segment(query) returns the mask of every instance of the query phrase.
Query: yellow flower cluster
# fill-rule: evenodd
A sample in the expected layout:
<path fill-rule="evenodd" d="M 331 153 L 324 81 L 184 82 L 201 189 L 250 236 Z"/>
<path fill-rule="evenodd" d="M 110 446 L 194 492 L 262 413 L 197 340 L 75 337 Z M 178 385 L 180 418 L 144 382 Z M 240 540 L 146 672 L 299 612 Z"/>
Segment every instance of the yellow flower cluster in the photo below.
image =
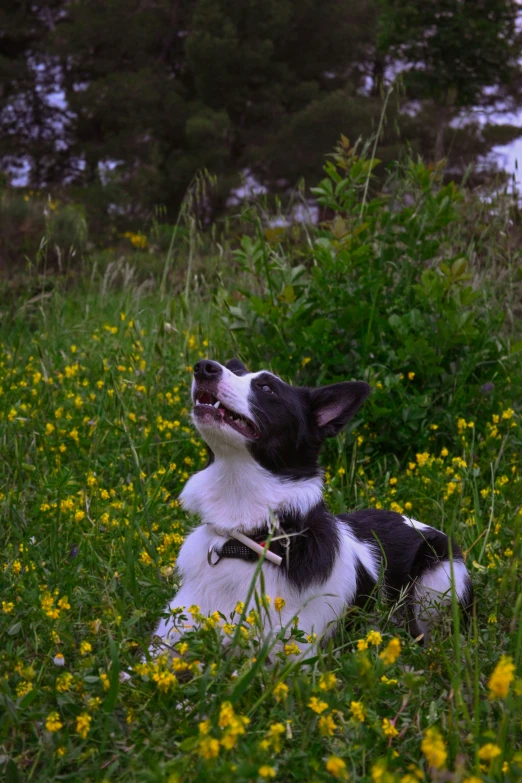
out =
<path fill-rule="evenodd" d="M 260 749 L 264 751 L 271 749 L 278 754 L 281 750 L 283 737 L 286 731 L 284 724 L 280 722 L 276 722 L 271 725 L 264 739 L 259 744 Z"/>
<path fill-rule="evenodd" d="M 350 704 L 350 712 L 353 719 L 357 722 L 364 722 L 366 715 L 364 706 L 362 702 L 358 701 L 352 701 Z"/>
<path fill-rule="evenodd" d="M 246 733 L 246 728 L 250 721 L 246 716 L 237 715 L 234 710 L 230 702 L 223 702 L 221 706 L 218 722 L 218 727 L 220 730 L 219 739 L 210 734 L 211 726 L 208 720 L 202 721 L 199 725 L 198 753 L 203 759 L 208 760 L 218 758 L 220 746 L 227 750 L 233 749 L 237 742 L 238 738 Z"/>
<path fill-rule="evenodd" d="M 371 630 L 366 637 L 366 641 L 368 645 L 379 646 L 382 642 L 382 638 L 381 634 L 377 631 Z"/>
<path fill-rule="evenodd" d="M 439 770 L 445 765 L 447 757 L 447 753 L 443 738 L 438 730 L 432 727 L 426 730 L 424 737 L 421 744 L 421 748 L 429 766 Z"/>
<path fill-rule="evenodd" d="M 401 644 L 399 638 L 395 637 L 396 638 L 391 639 L 384 650 L 380 654 L 379 656 L 385 665 L 392 665 L 396 661 L 399 656 L 401 652 Z"/>
<path fill-rule="evenodd" d="M 491 676 L 488 684 L 490 691 L 489 699 L 498 698 L 505 699 L 509 691 L 510 685 L 514 679 L 515 666 L 511 657 L 507 656 L 502 656 Z"/>
<path fill-rule="evenodd" d="M 90 730 L 90 726 L 92 721 L 92 716 L 85 712 L 80 714 L 77 718 L 76 723 L 76 730 L 82 739 L 86 739 L 87 736 Z"/>
<path fill-rule="evenodd" d="M 316 713 L 320 714 L 325 711 L 329 707 L 328 703 L 321 700 L 314 696 L 310 700 L 308 704 L 309 708 Z"/>
<path fill-rule="evenodd" d="M 386 718 L 384 718 L 382 722 L 382 729 L 383 733 L 386 737 L 393 738 L 397 736 L 399 732 L 395 726 L 395 723 Z"/>
<path fill-rule="evenodd" d="M 483 761 L 490 762 L 496 758 L 501 755 L 502 751 L 500 747 L 493 743 L 487 743 L 481 747 L 478 752 L 479 759 Z"/>
<path fill-rule="evenodd" d="M 46 616 L 54 620 L 58 618 L 61 610 L 65 611 L 71 609 L 67 596 L 64 596 L 58 600 L 57 606 L 55 606 L 55 598 L 47 591 L 45 591 L 40 599 L 40 603 L 43 611 Z"/>
<path fill-rule="evenodd" d="M 348 775 L 346 765 L 343 759 L 337 756 L 332 755 L 328 759 L 326 763 L 326 770 L 335 778 L 341 780 L 348 780 Z"/>
<path fill-rule="evenodd" d="M 45 728 L 50 732 L 57 732 L 64 726 L 60 719 L 58 712 L 54 711 L 49 714 L 46 719 Z"/>
<path fill-rule="evenodd" d="M 125 238 L 129 239 L 133 246 L 139 249 L 143 249 L 147 247 L 148 244 L 147 237 L 143 234 L 139 232 L 136 233 L 128 231 L 123 234 Z"/>

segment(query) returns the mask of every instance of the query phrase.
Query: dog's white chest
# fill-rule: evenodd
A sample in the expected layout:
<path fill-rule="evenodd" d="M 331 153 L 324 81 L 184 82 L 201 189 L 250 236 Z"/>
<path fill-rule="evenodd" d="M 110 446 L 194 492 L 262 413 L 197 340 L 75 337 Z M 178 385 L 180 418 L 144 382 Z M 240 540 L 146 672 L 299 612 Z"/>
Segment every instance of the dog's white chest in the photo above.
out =
<path fill-rule="evenodd" d="M 290 582 L 286 573 L 279 567 L 266 562 L 262 566 L 265 593 L 271 600 L 270 609 L 263 618 L 265 637 L 275 634 L 297 616 L 299 620 L 299 626 L 308 635 L 324 636 L 340 617 L 344 609 L 352 600 L 356 589 L 356 579 L 351 542 L 343 537 L 339 553 L 329 578 L 322 584 L 314 584 L 300 591 Z M 207 555 L 210 547 L 223 544 L 225 539 L 212 533 L 208 525 L 202 525 L 189 535 L 180 552 L 178 566 L 183 582 L 180 589 L 169 605 L 169 610 L 183 608 L 185 615 L 189 616 L 188 607 L 197 606 L 203 615 L 207 616 L 217 611 L 225 617 L 225 622 L 237 622 L 239 618 L 236 608 L 239 601 L 246 603 L 256 570 L 255 564 L 238 559 L 223 558 L 213 567 L 209 565 Z M 161 621 L 154 635 L 171 646 L 179 640 L 179 633 L 168 618 Z M 261 592 L 259 579 L 247 605 L 247 610 L 255 605 L 254 593 Z M 278 613 L 275 608 L 275 598 L 284 599 L 284 608 Z"/>

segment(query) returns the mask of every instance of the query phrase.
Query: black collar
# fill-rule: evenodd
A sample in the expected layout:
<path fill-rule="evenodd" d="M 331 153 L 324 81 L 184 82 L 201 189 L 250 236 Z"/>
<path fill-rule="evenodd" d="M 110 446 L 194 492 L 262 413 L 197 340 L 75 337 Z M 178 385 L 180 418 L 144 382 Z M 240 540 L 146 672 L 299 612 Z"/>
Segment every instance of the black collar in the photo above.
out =
<path fill-rule="evenodd" d="M 211 547 L 208 552 L 207 558 L 209 565 L 216 566 L 222 558 L 240 559 L 249 562 L 258 562 L 260 555 L 241 542 L 233 538 L 228 538 L 221 547 L 215 545 Z M 270 551 L 284 559 L 289 551 L 291 544 L 291 537 L 286 537 L 281 530 L 274 531 L 276 539 L 271 541 L 270 546 Z M 264 547 L 271 533 L 267 527 L 249 536 L 250 539 Z"/>

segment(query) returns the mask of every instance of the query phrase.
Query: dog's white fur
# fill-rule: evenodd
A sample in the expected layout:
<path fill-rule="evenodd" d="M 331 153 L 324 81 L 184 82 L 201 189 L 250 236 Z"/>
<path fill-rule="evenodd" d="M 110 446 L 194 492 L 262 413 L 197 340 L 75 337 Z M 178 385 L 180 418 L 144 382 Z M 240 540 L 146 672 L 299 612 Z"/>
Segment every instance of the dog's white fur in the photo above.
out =
<path fill-rule="evenodd" d="M 231 504 L 227 491 L 231 485 L 241 485 L 245 474 L 262 478 L 256 471 L 259 467 L 252 458 L 244 456 L 235 465 L 235 475 L 222 484 L 214 484 L 211 477 L 205 487 L 208 468 L 195 476 L 187 483 L 199 479 L 188 491 L 184 489 L 181 499 L 192 496 L 193 487 L 199 486 L 207 498 L 213 497 L 217 504 L 204 507 L 206 523 L 195 529 L 187 538 L 180 552 L 177 565 L 182 581 L 182 586 L 166 611 L 183 607 L 187 616 L 187 608 L 195 603 L 204 616 L 217 610 L 229 618 L 234 611 L 236 604 L 246 598 L 254 572 L 252 564 L 241 560 L 223 560 L 213 569 L 207 563 L 207 553 L 210 547 L 225 544 L 227 530 L 232 529 L 223 513 L 226 508 L 239 523 L 238 528 L 247 533 L 269 520 L 271 513 L 298 506 L 304 512 L 321 500 L 322 484 L 321 478 L 299 482 L 285 482 L 270 475 L 267 484 L 259 481 L 256 487 L 258 501 L 255 516 L 251 512 L 248 493 L 236 495 L 237 505 Z M 378 568 L 375 555 L 368 546 L 358 541 L 345 526 L 340 525 L 340 550 L 330 576 L 325 584 L 315 585 L 304 591 L 298 591 L 282 570 L 269 564 L 263 564 L 265 592 L 272 600 L 272 608 L 268 613 L 267 634 L 291 622 L 295 616 L 299 616 L 299 626 L 307 635 L 315 634 L 320 637 L 333 630 L 337 621 L 356 594 L 356 557 L 358 557 L 373 577 L 378 579 Z M 179 629 L 169 619 L 161 621 L 155 632 L 155 637 L 170 646 L 179 641 Z M 276 597 L 284 598 L 285 606 L 281 613 L 273 611 L 273 602 Z M 276 492 L 262 500 L 262 488 L 274 487 L 277 481 Z M 216 459 L 217 471 L 230 470 L 230 463 L 221 466 Z M 281 501 L 276 507 L 272 501 L 277 496 Z M 217 510 L 214 518 L 211 512 L 212 508 Z M 308 496 L 308 509 L 304 504 Z"/>
<path fill-rule="evenodd" d="M 165 612 L 180 608 L 188 618 L 188 608 L 196 604 L 204 616 L 218 611 L 228 619 L 233 615 L 237 603 L 246 599 L 254 573 L 253 564 L 239 559 L 224 559 L 213 569 L 206 559 L 210 547 L 223 545 L 233 529 L 247 534 L 267 524 L 274 513 L 293 510 L 305 514 L 321 500 L 324 485 L 321 477 L 296 481 L 280 478 L 263 469 L 248 452 L 245 436 L 226 425 L 212 420 L 207 426 L 198 425 L 214 454 L 215 462 L 189 479 L 179 499 L 188 511 L 199 515 L 203 523 L 189 534 L 180 551 L 177 566 L 183 584 Z M 336 622 L 354 599 L 356 592 L 356 564 L 358 559 L 376 581 L 379 577 L 380 553 L 377 545 L 359 541 L 341 521 L 337 521 L 341 547 L 330 575 L 324 584 L 298 591 L 282 570 L 268 563 L 263 564 L 265 592 L 273 600 L 265 625 L 266 637 L 298 616 L 300 629 L 321 639 L 332 632 Z M 459 599 L 465 594 L 466 569 L 461 561 L 452 565 L 446 560 L 424 575 L 416 587 L 419 621 L 423 621 L 428 613 L 427 603 L 450 603 L 452 583 Z M 223 374 L 218 386 L 217 397 L 225 406 L 250 419 L 254 416 L 249 403 L 250 382 L 261 373 L 249 373 L 239 377 L 223 367 Z M 153 655 L 166 648 L 171 649 L 180 639 L 183 631 L 171 617 L 161 620 L 156 629 L 150 650 Z M 276 597 L 284 598 L 285 606 L 280 614 L 273 609 L 273 602 Z M 404 516 L 404 522 L 421 530 L 431 527 Z"/>

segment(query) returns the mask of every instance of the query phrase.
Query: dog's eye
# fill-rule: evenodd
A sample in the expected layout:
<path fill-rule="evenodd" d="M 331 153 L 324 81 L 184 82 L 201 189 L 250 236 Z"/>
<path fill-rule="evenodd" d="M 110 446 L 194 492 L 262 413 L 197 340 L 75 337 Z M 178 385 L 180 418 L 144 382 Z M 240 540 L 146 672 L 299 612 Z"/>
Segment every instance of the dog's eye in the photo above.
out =
<path fill-rule="evenodd" d="M 271 387 L 266 384 L 260 384 L 258 388 L 259 388 L 265 393 L 269 394 L 273 394 L 273 391 Z"/>

